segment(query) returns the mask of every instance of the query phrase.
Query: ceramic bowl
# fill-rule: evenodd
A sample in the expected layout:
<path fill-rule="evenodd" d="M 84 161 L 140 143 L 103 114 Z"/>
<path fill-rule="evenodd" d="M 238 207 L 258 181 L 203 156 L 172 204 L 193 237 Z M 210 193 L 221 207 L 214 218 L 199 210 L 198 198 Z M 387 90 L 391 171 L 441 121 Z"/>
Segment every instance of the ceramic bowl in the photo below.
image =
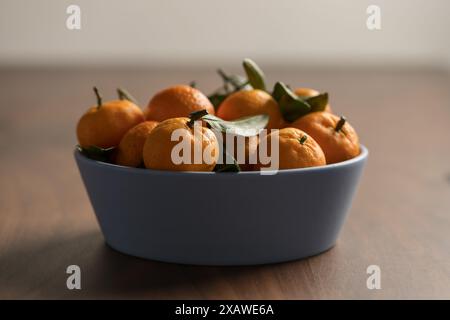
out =
<path fill-rule="evenodd" d="M 75 150 L 75 157 L 85 186 L 107 244 L 120 252 L 143 258 L 167 262 L 201 265 L 248 265 L 274 263 L 298 259 L 318 254 L 331 248 L 335 243 L 350 208 L 368 153 L 366 147 L 362 146 L 360 155 L 348 161 L 319 167 L 283 170 L 274 175 L 262 175 L 258 172 L 223 173 L 173 172 L 124 167 L 92 160 Z"/>

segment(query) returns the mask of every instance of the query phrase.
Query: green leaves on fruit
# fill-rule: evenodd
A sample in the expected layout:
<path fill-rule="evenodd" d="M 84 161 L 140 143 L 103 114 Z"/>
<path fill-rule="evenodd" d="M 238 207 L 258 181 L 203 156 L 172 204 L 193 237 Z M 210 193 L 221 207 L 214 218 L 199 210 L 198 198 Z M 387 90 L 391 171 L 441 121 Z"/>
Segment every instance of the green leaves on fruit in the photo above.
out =
<path fill-rule="evenodd" d="M 311 106 L 304 100 L 298 97 L 288 86 L 281 82 L 277 82 L 274 87 L 272 95 L 274 99 L 278 102 L 283 118 L 287 121 L 292 122 L 301 116 L 305 115 L 311 111 Z"/>
<path fill-rule="evenodd" d="M 95 146 L 83 147 L 78 145 L 77 148 L 82 154 L 89 158 L 93 160 L 105 162 L 109 162 L 111 161 L 111 157 L 115 149 L 115 147 L 105 148 L 103 148 Z"/>
<path fill-rule="evenodd" d="M 260 131 L 266 127 L 269 120 L 269 116 L 265 114 L 247 117 L 240 118 L 236 120 L 232 121 L 226 121 L 220 118 L 213 115 L 207 114 L 201 118 L 213 129 L 217 130 L 221 132 L 244 136 L 247 137 L 257 135 Z"/>
<path fill-rule="evenodd" d="M 258 89 L 266 91 L 265 79 L 264 73 L 254 61 L 250 59 L 244 59 L 243 64 L 244 69 L 248 79 L 249 84 L 255 89 Z"/>

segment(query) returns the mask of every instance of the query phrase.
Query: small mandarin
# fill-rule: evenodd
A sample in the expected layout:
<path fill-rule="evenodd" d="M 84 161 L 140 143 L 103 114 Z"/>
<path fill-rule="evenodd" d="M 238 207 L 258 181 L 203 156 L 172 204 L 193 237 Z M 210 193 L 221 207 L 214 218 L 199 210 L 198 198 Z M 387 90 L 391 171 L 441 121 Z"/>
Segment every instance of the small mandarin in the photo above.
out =
<path fill-rule="evenodd" d="M 148 136 L 145 142 L 143 150 L 143 157 L 146 168 L 159 170 L 182 171 L 212 171 L 216 164 L 220 151 L 217 139 L 213 131 L 205 127 L 200 124 L 198 128 L 199 132 L 193 132 L 196 130 L 192 124 L 191 119 L 184 117 L 167 119 L 157 125 Z M 177 149 L 177 146 L 181 146 L 186 142 L 190 147 L 191 154 L 187 155 L 188 161 L 184 161 L 178 164 L 173 155 L 183 158 L 186 156 L 182 151 Z M 194 152 L 197 147 L 201 152 L 201 158 L 199 163 L 195 163 Z M 173 141 L 172 136 L 177 129 L 179 140 Z"/>
<path fill-rule="evenodd" d="M 145 112 L 147 120 L 152 120 L 160 122 L 171 118 L 184 117 L 188 117 L 192 112 L 205 109 L 210 114 L 214 114 L 214 108 L 207 96 L 197 89 L 186 85 L 177 85 L 165 89 L 155 94 L 149 103 L 146 111 Z"/>
<path fill-rule="evenodd" d="M 268 154 L 272 159 L 272 164 L 276 155 L 272 154 L 272 139 L 278 138 L 279 145 L 278 164 L 278 169 L 289 169 L 322 166 L 326 164 L 325 156 L 319 144 L 310 136 L 301 130 L 294 128 L 284 128 L 277 131 L 273 131 L 265 137 L 263 136 L 260 143 L 266 143 Z M 253 169 L 258 170 L 269 167 L 271 164 L 263 165 L 260 160 Z"/>
<path fill-rule="evenodd" d="M 144 121 L 129 130 L 124 136 L 120 142 L 117 148 L 115 156 L 115 163 L 119 165 L 132 167 L 136 167 L 140 166 L 143 162 L 143 147 L 147 137 L 152 130 L 159 124 L 155 121 Z"/>
<path fill-rule="evenodd" d="M 333 114 L 326 112 L 313 112 L 302 117 L 290 124 L 290 127 L 301 129 L 306 132 L 316 140 L 321 147 L 325 154 L 326 159 L 328 164 L 344 161 L 355 157 L 360 154 L 359 139 L 357 134 L 352 126 L 348 123 L 344 117 L 339 117 Z"/>
<path fill-rule="evenodd" d="M 102 102 L 102 98 L 98 92 L 97 88 L 94 88 L 97 98 L 97 105 L 90 108 L 80 119 L 77 125 L 77 138 L 80 146 L 84 147 L 95 146 L 103 148 L 116 147 L 122 138 L 128 130 L 144 120 L 144 116 L 142 110 L 135 104 L 128 100 L 114 100 L 106 102 Z"/>
<path fill-rule="evenodd" d="M 271 129 L 280 128 L 284 122 L 278 105 L 271 95 L 264 91 L 256 89 L 254 90 L 244 90 L 238 91 L 230 95 L 221 103 L 217 111 L 217 116 L 225 120 L 235 120 L 243 117 L 261 114 L 267 114 L 269 117 L 269 122 L 266 128 Z"/>

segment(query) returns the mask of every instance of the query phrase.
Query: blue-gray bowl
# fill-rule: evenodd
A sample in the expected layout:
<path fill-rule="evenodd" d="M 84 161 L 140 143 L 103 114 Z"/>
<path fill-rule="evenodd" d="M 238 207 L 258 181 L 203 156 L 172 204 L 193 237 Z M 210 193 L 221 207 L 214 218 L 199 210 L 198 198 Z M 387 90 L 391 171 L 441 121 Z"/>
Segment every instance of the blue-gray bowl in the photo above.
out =
<path fill-rule="evenodd" d="M 225 173 L 177 172 L 161 171 L 124 167 L 92 160 L 75 150 L 75 158 L 88 194 L 107 244 L 118 251 L 138 257 L 167 262 L 202 265 L 245 265 L 274 263 L 298 259 L 318 254 L 331 248 L 335 243 L 348 212 L 368 154 L 367 149 L 362 145 L 360 155 L 348 161 L 319 167 L 299 169 L 281 170 L 276 175 L 262 175 L 258 172 Z"/>

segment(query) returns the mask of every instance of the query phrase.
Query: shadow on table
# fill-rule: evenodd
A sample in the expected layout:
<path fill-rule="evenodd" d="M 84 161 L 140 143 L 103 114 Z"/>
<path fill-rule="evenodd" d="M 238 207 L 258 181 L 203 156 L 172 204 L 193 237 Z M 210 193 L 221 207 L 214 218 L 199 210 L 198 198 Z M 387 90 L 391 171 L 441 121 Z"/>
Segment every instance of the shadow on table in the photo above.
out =
<path fill-rule="evenodd" d="M 195 266 L 158 262 L 133 257 L 117 252 L 106 245 L 100 231 L 94 231 L 71 237 L 50 239 L 45 243 L 16 244 L 17 249 L 4 252 L 0 252 L 0 298 L 129 298 L 190 298 L 194 299 L 207 298 L 237 298 L 236 294 L 227 282 L 232 281 L 238 281 L 240 277 L 245 278 L 248 274 L 263 271 L 270 266 L 218 267 Z M 68 290 L 66 286 L 67 276 L 66 267 L 73 264 L 80 266 L 82 290 Z"/>

